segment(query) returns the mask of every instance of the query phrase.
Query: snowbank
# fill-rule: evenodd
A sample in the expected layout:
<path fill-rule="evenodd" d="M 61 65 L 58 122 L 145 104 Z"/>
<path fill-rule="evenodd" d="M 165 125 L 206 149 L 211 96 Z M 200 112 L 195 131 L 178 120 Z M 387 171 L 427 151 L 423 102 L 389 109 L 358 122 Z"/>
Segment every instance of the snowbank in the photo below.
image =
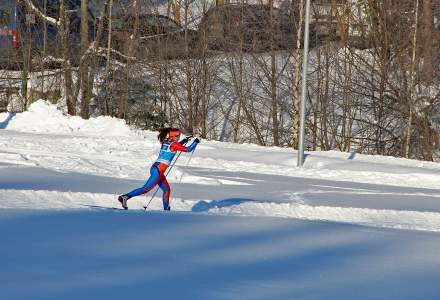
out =
<path fill-rule="evenodd" d="M 106 116 L 102 116 L 86 120 L 76 116 L 70 116 L 60 110 L 54 105 L 44 100 L 39 100 L 31 104 L 27 111 L 18 114 L 9 121 L 5 129 L 24 132 L 61 134 L 68 133 L 73 133 L 100 136 L 132 136 L 134 132 L 130 128 L 123 120 Z M 6 115 L 2 114 L 2 119 L 5 119 Z"/>

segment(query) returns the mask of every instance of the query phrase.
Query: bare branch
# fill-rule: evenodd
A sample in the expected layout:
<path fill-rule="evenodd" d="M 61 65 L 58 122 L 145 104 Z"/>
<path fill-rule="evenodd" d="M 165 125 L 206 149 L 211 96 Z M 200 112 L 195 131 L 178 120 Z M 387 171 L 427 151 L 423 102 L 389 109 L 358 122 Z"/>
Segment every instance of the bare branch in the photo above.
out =
<path fill-rule="evenodd" d="M 55 26 L 59 27 L 60 25 L 60 21 L 52 17 L 50 17 L 46 15 L 39 9 L 33 4 L 32 0 L 21 0 L 19 1 L 23 1 L 27 7 L 31 10 L 40 18 L 44 20 L 48 23 Z"/>

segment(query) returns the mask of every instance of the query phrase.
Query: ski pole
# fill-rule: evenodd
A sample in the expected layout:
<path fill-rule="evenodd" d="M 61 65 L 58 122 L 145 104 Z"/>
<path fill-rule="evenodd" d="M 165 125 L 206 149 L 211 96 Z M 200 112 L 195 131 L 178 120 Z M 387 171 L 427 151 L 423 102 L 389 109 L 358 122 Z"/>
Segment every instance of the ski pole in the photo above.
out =
<path fill-rule="evenodd" d="M 192 158 L 194 153 L 196 150 L 195 148 L 191 153 L 189 158 L 185 166 L 185 170 L 187 168 Z M 184 173 L 183 175 L 183 172 L 179 180 L 179 184 L 181 183 Z"/>

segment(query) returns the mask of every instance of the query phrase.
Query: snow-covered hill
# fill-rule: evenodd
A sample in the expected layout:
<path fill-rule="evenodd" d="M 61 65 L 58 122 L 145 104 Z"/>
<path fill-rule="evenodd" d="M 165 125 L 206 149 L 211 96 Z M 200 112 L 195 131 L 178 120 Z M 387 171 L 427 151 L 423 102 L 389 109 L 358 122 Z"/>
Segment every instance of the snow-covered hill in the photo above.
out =
<path fill-rule="evenodd" d="M 47 102 L 37 101 L 26 112 L 14 115 L 0 114 L 0 169 L 0 218 L 2 242 L 0 253 L 6 262 L 0 272 L 4 299 L 116 299 L 125 298 L 242 299 L 438 299 L 440 272 L 440 164 L 387 157 L 335 152 L 308 152 L 304 168 L 296 167 L 296 151 L 281 148 L 203 141 L 192 155 L 182 154 L 168 178 L 172 188 L 172 213 L 161 212 L 161 193 L 155 195 L 147 213 L 140 208 L 151 199 L 152 193 L 129 200 L 129 212 L 110 209 L 118 206 L 116 196 L 143 185 L 160 148 L 155 133 L 132 130 L 120 120 L 109 118 L 84 120 L 66 115 Z"/>

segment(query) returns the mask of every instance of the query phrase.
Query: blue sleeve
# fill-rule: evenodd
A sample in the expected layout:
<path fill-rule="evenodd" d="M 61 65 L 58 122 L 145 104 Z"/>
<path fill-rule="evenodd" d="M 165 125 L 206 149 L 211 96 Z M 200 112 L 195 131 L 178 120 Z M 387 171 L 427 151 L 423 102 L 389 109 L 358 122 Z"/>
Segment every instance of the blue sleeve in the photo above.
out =
<path fill-rule="evenodd" d="M 194 151 L 194 150 L 196 147 L 198 143 L 194 140 L 191 145 L 186 148 L 188 148 L 188 152 L 190 152 Z"/>

